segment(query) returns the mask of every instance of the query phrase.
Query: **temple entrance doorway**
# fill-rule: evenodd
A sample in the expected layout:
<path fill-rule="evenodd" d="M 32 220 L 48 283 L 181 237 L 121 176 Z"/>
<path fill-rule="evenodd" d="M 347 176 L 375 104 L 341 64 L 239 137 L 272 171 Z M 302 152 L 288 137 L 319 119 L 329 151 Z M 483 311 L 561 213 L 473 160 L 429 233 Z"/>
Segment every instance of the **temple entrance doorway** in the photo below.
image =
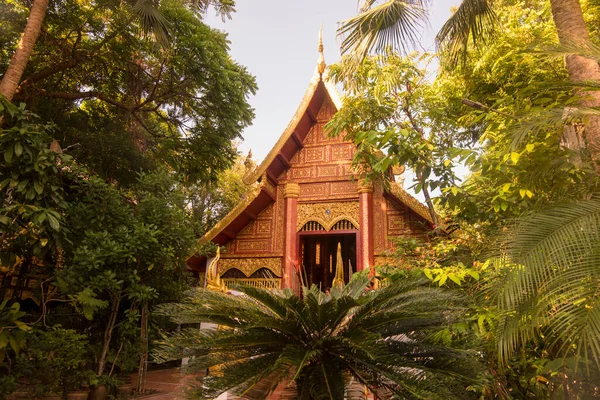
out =
<path fill-rule="evenodd" d="M 344 283 L 348 283 L 352 275 L 357 271 L 356 262 L 357 256 L 356 233 L 316 234 L 300 234 L 300 249 L 301 277 L 303 285 L 310 287 L 313 284 L 319 286 L 321 290 L 325 291 L 331 288 L 336 272 L 336 266 L 342 265 Z M 338 256 L 341 256 L 341 262 L 338 264 Z M 338 244 L 340 248 L 338 252 Z"/>

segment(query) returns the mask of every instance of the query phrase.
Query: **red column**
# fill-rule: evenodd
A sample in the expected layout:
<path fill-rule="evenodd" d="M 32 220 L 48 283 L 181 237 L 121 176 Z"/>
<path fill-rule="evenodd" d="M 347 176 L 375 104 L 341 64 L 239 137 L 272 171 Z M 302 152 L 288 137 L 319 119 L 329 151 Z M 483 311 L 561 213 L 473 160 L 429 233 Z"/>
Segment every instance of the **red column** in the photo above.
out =
<path fill-rule="evenodd" d="M 285 210 L 285 234 L 284 257 L 283 280 L 282 288 L 290 288 L 299 294 L 300 290 L 297 277 L 298 260 L 297 221 L 297 204 L 299 193 L 299 185 L 296 183 L 287 183 L 284 188 Z"/>
<path fill-rule="evenodd" d="M 361 261 L 357 263 L 357 269 L 361 270 L 374 267 L 374 252 L 373 217 L 373 187 L 372 183 L 367 183 L 361 181 L 358 189 L 359 197 L 359 240 L 360 244 L 358 257 Z"/>

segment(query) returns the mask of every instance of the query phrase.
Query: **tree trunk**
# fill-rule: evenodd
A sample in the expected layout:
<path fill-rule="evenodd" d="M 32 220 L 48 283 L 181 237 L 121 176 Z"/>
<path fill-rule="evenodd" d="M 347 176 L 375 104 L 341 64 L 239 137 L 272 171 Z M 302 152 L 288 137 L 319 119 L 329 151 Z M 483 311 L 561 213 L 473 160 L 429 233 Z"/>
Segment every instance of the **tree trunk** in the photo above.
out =
<path fill-rule="evenodd" d="M 114 328 L 116 324 L 121 298 L 121 293 L 119 292 L 113 296 L 112 301 L 112 306 L 111 311 L 107 325 L 105 329 L 104 335 L 104 339 L 103 348 L 99 361 L 98 365 L 97 376 L 102 376 L 106 363 L 107 355 L 110 345 Z"/>
<path fill-rule="evenodd" d="M 557 28 L 560 44 L 569 48 L 576 46 L 584 50 L 592 48 L 588 29 L 584 20 L 579 0 L 551 0 L 551 4 L 553 19 Z M 567 55 L 566 64 L 570 80 L 576 83 L 587 81 L 600 81 L 600 66 L 596 60 L 577 55 Z M 600 161 L 600 117 L 589 117 L 585 124 L 585 135 L 592 160 L 597 168 Z M 600 91 L 581 93 L 580 105 L 584 107 L 600 107 Z"/>
<path fill-rule="evenodd" d="M 46 12 L 48 6 L 49 0 L 34 0 L 28 20 L 16 50 L 4 75 L 0 84 L 0 94 L 4 95 L 10 102 L 19 84 L 24 71 L 33 49 L 39 35 Z"/>
<path fill-rule="evenodd" d="M 145 378 L 147 370 L 148 350 L 148 303 L 144 301 L 141 311 L 141 318 L 140 343 L 141 347 L 140 356 L 136 386 L 136 391 L 139 393 L 143 393 L 145 389 Z"/>

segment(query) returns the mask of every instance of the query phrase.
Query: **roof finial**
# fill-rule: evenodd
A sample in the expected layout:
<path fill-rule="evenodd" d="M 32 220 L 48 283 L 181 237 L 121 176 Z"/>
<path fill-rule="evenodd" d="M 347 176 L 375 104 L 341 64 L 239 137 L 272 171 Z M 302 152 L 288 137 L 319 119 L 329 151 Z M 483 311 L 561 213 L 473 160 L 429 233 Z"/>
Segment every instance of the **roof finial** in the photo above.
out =
<path fill-rule="evenodd" d="M 320 28 L 319 35 L 319 46 L 318 44 L 319 57 L 317 62 L 317 66 L 319 74 L 323 74 L 325 70 L 326 66 L 326 65 L 323 53 L 322 29 L 322 23 Z"/>

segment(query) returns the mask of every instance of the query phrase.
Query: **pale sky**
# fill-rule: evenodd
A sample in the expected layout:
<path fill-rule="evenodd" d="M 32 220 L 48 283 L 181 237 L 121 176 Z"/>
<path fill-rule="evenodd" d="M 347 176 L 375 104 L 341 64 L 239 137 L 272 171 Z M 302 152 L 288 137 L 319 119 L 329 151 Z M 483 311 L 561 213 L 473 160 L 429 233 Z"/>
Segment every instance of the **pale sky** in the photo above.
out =
<path fill-rule="evenodd" d="M 256 77 L 259 88 L 257 94 L 249 99 L 256 115 L 252 126 L 243 131 L 244 140 L 239 149 L 244 154 L 252 149 L 254 159 L 259 162 L 264 158 L 291 120 L 308 86 L 316 65 L 319 27 L 323 25 L 324 58 L 329 66 L 340 59 L 339 42 L 335 35 L 338 22 L 357 14 L 357 0 L 237 0 L 237 10 L 232 19 L 223 23 L 211 14 L 205 19 L 210 25 L 229 33 L 232 58 L 247 68 Z M 433 37 L 449 16 L 451 7 L 458 4 L 460 0 L 433 0 L 430 9 L 430 26 L 423 32 L 420 50 L 434 51 Z"/>

